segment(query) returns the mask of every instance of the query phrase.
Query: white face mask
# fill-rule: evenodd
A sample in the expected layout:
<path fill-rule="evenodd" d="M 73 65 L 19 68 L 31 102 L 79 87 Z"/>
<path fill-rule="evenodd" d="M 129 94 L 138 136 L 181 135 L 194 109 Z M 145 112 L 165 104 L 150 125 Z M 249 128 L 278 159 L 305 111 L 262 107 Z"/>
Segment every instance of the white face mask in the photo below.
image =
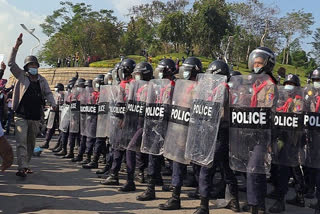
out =
<path fill-rule="evenodd" d="M 231 82 L 228 83 L 228 84 L 231 89 L 233 87 L 233 83 Z"/>
<path fill-rule="evenodd" d="M 294 86 L 292 85 L 285 85 L 284 88 L 286 90 L 293 90 L 294 88 Z"/>
<path fill-rule="evenodd" d="M 159 76 L 159 79 L 163 79 L 163 73 L 161 71 L 158 76 Z"/>
<path fill-rule="evenodd" d="M 141 80 L 141 76 L 139 75 L 135 75 L 135 80 L 138 80 L 136 81 Z"/>
<path fill-rule="evenodd" d="M 257 67 L 255 68 L 254 69 L 254 73 L 257 73 L 255 74 L 260 73 L 258 72 L 262 69 L 258 67 Z"/>
<path fill-rule="evenodd" d="M 112 80 L 108 80 L 108 85 L 112 85 Z"/>
<path fill-rule="evenodd" d="M 59 92 L 59 89 L 57 88 L 55 88 L 55 92 Z"/>
<path fill-rule="evenodd" d="M 249 92 L 252 93 L 253 89 L 251 88 L 249 88 Z"/>
<path fill-rule="evenodd" d="M 183 74 L 183 78 L 187 80 L 189 79 L 191 74 L 190 71 L 184 71 Z"/>
<path fill-rule="evenodd" d="M 313 82 L 314 87 L 316 88 L 320 88 L 320 82 Z"/>
<path fill-rule="evenodd" d="M 98 90 L 100 86 L 100 84 L 96 83 L 95 86 Z"/>
<path fill-rule="evenodd" d="M 125 74 L 123 73 L 121 74 L 122 80 L 125 80 Z"/>

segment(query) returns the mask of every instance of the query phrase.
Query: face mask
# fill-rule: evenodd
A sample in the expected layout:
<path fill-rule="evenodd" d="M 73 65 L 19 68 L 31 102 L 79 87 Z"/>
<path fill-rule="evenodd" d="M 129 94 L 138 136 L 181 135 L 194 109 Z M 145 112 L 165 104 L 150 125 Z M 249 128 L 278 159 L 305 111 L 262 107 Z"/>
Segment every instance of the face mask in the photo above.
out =
<path fill-rule="evenodd" d="M 159 76 L 159 79 L 163 79 L 163 73 L 161 71 L 158 76 Z"/>
<path fill-rule="evenodd" d="M 313 84 L 315 88 L 320 88 L 320 82 L 314 82 Z"/>
<path fill-rule="evenodd" d="M 112 85 L 112 80 L 108 80 L 108 85 Z"/>
<path fill-rule="evenodd" d="M 184 71 L 183 74 L 183 78 L 187 80 L 189 79 L 191 74 L 190 75 L 190 71 Z"/>
<path fill-rule="evenodd" d="M 59 92 L 59 89 L 57 88 L 55 88 L 55 92 Z"/>
<path fill-rule="evenodd" d="M 38 69 L 36 68 L 29 68 L 28 72 L 32 75 L 37 75 L 38 73 Z"/>
<path fill-rule="evenodd" d="M 252 93 L 253 89 L 251 88 L 249 88 L 249 92 Z"/>
<path fill-rule="evenodd" d="M 135 75 L 135 80 L 138 80 L 136 81 L 141 80 L 141 76 L 139 75 Z"/>
<path fill-rule="evenodd" d="M 100 86 L 100 84 L 96 83 L 95 86 L 98 90 Z"/>
<path fill-rule="evenodd" d="M 260 73 L 258 72 L 262 69 L 258 67 L 256 68 L 254 68 L 254 73 L 257 73 L 255 74 Z"/>
<path fill-rule="evenodd" d="M 233 87 L 233 83 L 229 82 L 228 84 L 231 89 Z"/>
<path fill-rule="evenodd" d="M 125 74 L 123 73 L 121 74 L 122 80 L 125 80 Z"/>
<path fill-rule="evenodd" d="M 286 90 L 293 90 L 294 88 L 294 86 L 292 85 L 285 85 L 284 88 Z"/>

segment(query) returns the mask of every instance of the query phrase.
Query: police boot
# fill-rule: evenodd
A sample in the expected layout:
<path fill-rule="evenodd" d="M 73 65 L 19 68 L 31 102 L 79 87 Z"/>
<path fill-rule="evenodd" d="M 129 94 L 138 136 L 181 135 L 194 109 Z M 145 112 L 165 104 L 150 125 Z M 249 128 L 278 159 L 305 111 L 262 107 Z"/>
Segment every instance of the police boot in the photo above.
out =
<path fill-rule="evenodd" d="M 136 180 L 140 183 L 145 183 L 144 171 L 140 171 L 136 177 Z"/>
<path fill-rule="evenodd" d="M 52 151 L 56 153 L 56 152 L 60 152 L 61 151 L 63 146 L 61 141 L 59 144 L 58 142 L 58 147 L 56 149 L 52 150 Z"/>
<path fill-rule="evenodd" d="M 123 186 L 118 189 L 119 191 L 126 192 L 135 191 L 136 189 L 136 187 L 134 181 L 130 180 L 126 182 Z"/>
<path fill-rule="evenodd" d="M 201 197 L 200 207 L 198 208 L 197 209 L 194 213 L 195 214 L 209 214 L 209 199 L 204 197 Z"/>
<path fill-rule="evenodd" d="M 159 207 L 160 210 L 176 210 L 181 208 L 181 203 L 180 199 L 181 187 L 174 187 L 173 190 L 172 197 L 164 204 L 160 204 Z"/>
<path fill-rule="evenodd" d="M 252 206 L 251 209 L 251 214 L 266 214 L 265 210 L 265 206 Z"/>
<path fill-rule="evenodd" d="M 234 212 L 240 212 L 240 207 L 239 200 L 237 199 L 231 199 L 230 201 L 225 208 L 228 209 L 232 210 Z"/>
<path fill-rule="evenodd" d="M 269 212 L 272 213 L 280 213 L 285 211 L 285 204 L 283 199 L 281 200 L 276 200 L 274 204 L 269 208 Z"/>
<path fill-rule="evenodd" d="M 110 164 L 106 164 L 103 169 L 100 169 L 96 171 L 97 176 L 98 175 L 101 175 L 106 173 L 110 170 L 111 166 Z"/>
<path fill-rule="evenodd" d="M 62 157 L 66 159 L 70 159 L 74 158 L 74 152 L 73 151 L 69 151 L 69 152 L 66 156 Z"/>
<path fill-rule="evenodd" d="M 49 147 L 49 142 L 47 141 L 42 145 L 39 147 L 43 149 L 48 149 Z"/>
<path fill-rule="evenodd" d="M 100 182 L 101 184 L 106 185 L 119 185 L 119 180 L 118 176 L 114 174 L 110 174 L 106 179 Z"/>
<path fill-rule="evenodd" d="M 57 156 L 63 156 L 67 155 L 67 151 L 65 146 L 63 146 L 62 150 L 59 152 L 54 154 Z"/>
<path fill-rule="evenodd" d="M 79 163 L 82 165 L 83 165 L 87 164 L 91 162 L 91 155 L 87 155 L 86 159 Z"/>
<path fill-rule="evenodd" d="M 83 160 L 83 157 L 79 155 L 76 156 L 78 157 L 72 158 L 71 162 L 79 162 Z"/>
<path fill-rule="evenodd" d="M 287 200 L 286 199 L 286 203 L 290 204 L 291 205 L 302 207 L 305 207 L 305 203 L 304 196 L 302 193 L 297 193 L 296 197 L 290 200 L 291 199 Z"/>
<path fill-rule="evenodd" d="M 83 168 L 86 169 L 97 169 L 98 167 L 98 156 L 94 156 L 92 161 L 90 163 L 82 165 Z"/>
<path fill-rule="evenodd" d="M 199 199 L 200 198 L 199 189 L 197 186 L 196 190 L 187 194 L 190 199 Z"/>
<path fill-rule="evenodd" d="M 149 184 L 147 188 L 142 194 L 137 196 L 136 199 L 139 201 L 147 201 L 154 200 L 155 198 L 155 185 L 153 184 Z"/>
<path fill-rule="evenodd" d="M 225 208 L 228 209 L 229 209 L 235 212 L 240 212 L 240 208 L 238 192 L 238 188 L 237 184 L 228 184 L 226 188 L 226 191 L 228 191 L 231 197 L 231 199 L 228 204 L 227 204 Z"/>
<path fill-rule="evenodd" d="M 53 148 L 50 148 L 48 149 L 52 151 L 57 149 L 57 147 L 58 149 L 60 145 L 60 141 L 59 140 Z"/>

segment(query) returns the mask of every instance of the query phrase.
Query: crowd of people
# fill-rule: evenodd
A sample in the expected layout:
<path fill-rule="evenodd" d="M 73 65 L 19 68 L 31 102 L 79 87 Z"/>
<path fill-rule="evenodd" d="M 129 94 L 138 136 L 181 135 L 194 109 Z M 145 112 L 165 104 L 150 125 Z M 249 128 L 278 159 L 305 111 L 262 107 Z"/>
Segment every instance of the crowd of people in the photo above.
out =
<path fill-rule="evenodd" d="M 52 150 L 56 156 L 79 163 L 86 169 L 98 169 L 101 162 L 105 166 L 96 171 L 102 185 L 119 185 L 119 174 L 123 161 L 126 167 L 126 183 L 118 189 L 122 192 L 136 191 L 135 181 L 148 183 L 145 191 L 136 197 L 138 201 L 156 200 L 156 186 L 163 186 L 162 191 L 171 191 L 172 195 L 165 203 L 159 205 L 159 210 L 174 210 L 181 209 L 181 194 L 187 175 L 193 182 L 188 183 L 196 188 L 188 197 L 200 200 L 200 206 L 196 209 L 195 214 L 209 214 L 209 199 L 228 196 L 224 207 L 235 212 L 245 211 L 255 214 L 284 212 L 286 203 L 300 207 L 306 207 L 305 198 L 318 198 L 317 203 L 309 205 L 314 209 L 316 214 L 320 214 L 320 165 L 318 140 L 320 136 L 319 126 L 320 90 L 320 67 L 312 72 L 310 84 L 303 88 L 297 75 L 287 74 L 282 86 L 272 74 L 276 62 L 274 53 L 268 47 L 258 47 L 250 53 L 248 64 L 251 73 L 246 75 L 230 70 L 228 65 L 222 60 L 214 60 L 204 72 L 200 59 L 196 57 L 187 57 L 178 69 L 173 59 L 162 59 L 154 70 L 149 62 L 137 62 L 126 57 L 105 75 L 100 74 L 92 80 L 79 77 L 72 77 L 66 86 L 61 83 L 56 84 L 54 93 L 51 92 L 45 79 L 38 73 L 39 63 L 34 56 L 27 57 L 22 70 L 15 62 L 15 57 L 22 40 L 22 33 L 18 38 L 9 61 L 10 70 L 17 79 L 13 93 L 12 108 L 15 113 L 15 131 L 17 146 L 18 168 L 17 176 L 25 177 L 32 171 L 29 167 L 40 117 L 41 107 L 46 100 L 52 107 L 48 118 L 46 138 L 42 148 Z M 239 195 L 238 179 L 243 176 L 246 181 L 246 204 L 240 208 Z M 289 185 L 290 178 L 294 178 L 291 184 L 295 186 L 296 195 L 293 199 L 285 200 Z M 163 185 L 163 170 L 172 177 L 170 186 Z M 50 147 L 50 142 L 57 128 L 59 132 L 58 142 L 54 147 Z M 265 201 L 268 197 L 276 200 L 267 210 Z M 218 171 L 221 175 L 221 182 L 216 186 L 213 181 L 216 177 Z M 267 195 L 267 181 L 271 181 L 273 188 Z M 188 167 L 192 170 L 192 174 L 188 173 Z"/>

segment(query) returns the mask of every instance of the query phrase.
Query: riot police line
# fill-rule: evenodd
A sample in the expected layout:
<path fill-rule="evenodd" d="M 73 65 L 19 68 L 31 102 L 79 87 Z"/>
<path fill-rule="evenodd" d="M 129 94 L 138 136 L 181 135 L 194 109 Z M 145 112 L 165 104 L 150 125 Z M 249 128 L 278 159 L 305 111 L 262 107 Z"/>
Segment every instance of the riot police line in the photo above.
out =
<path fill-rule="evenodd" d="M 265 213 L 266 183 L 266 177 L 273 165 L 288 170 L 292 167 L 303 165 L 313 168 L 319 168 L 318 155 L 320 149 L 315 140 L 320 137 L 319 124 L 319 112 L 320 100 L 317 85 L 308 85 L 304 90 L 300 85 L 299 77 L 290 73 L 286 78 L 282 87 L 271 74 L 276 60 L 274 54 L 269 48 L 257 48 L 250 54 L 248 66 L 252 73 L 248 75 L 242 75 L 238 72 L 230 71 L 227 64 L 219 60 L 213 61 L 205 72 L 202 71 L 202 63 L 197 57 L 190 57 L 186 59 L 179 71 L 175 70 L 175 63 L 169 59 L 161 60 L 154 73 L 152 66 L 146 62 L 136 63 L 131 59 L 125 59 L 106 75 L 98 75 L 94 80 L 70 79 L 66 92 L 58 88 L 55 96 L 60 107 L 59 128 L 61 132 L 58 143 L 54 149 L 57 155 L 82 163 L 83 168 L 98 168 L 98 159 L 102 153 L 105 157 L 106 166 L 96 174 L 105 174 L 102 185 L 119 185 L 119 172 L 123 158 L 126 157 L 127 175 L 127 182 L 118 190 L 127 192 L 135 190 L 134 173 L 138 161 L 140 174 L 148 167 L 148 188 L 136 199 L 142 201 L 156 199 L 155 186 L 162 182 L 160 158 L 166 157 L 172 164 L 172 196 L 166 203 L 158 205 L 160 210 L 173 210 L 181 208 L 180 194 L 184 176 L 187 170 L 187 165 L 191 164 L 197 177 L 198 187 L 196 193 L 201 201 L 200 206 L 195 213 L 209 213 L 209 200 L 212 183 L 208 182 L 218 167 L 223 171 L 230 197 L 225 207 L 236 212 L 240 211 L 236 171 L 247 174 L 247 204 L 242 210 L 254 213 Z M 275 177 L 285 177 L 288 181 L 282 186 L 273 187 L 280 192 L 275 204 L 268 210 L 272 213 L 279 213 L 285 210 L 284 198 L 286 190 L 281 189 L 288 185 L 289 176 L 278 170 Z M 314 82 L 320 81 L 320 70 L 314 70 Z M 298 199 L 304 202 L 300 192 L 296 192 Z M 75 144 L 78 144 L 78 155 L 74 153 Z M 52 122 L 49 118 L 48 128 L 52 128 Z M 314 208 L 319 213 L 319 207 L 317 203 Z M 175 78 L 178 71 L 180 78 Z M 85 153 L 87 159 L 83 160 Z"/>

